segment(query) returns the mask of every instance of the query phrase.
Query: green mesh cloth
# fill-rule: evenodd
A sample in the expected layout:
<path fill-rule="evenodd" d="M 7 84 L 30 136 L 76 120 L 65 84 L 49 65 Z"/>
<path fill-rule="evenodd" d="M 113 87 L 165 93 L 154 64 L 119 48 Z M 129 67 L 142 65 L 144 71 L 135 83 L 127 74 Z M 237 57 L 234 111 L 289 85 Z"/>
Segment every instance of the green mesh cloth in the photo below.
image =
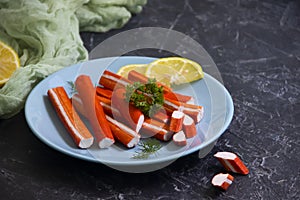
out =
<path fill-rule="evenodd" d="M 78 31 L 89 31 L 104 32 L 111 29 L 120 28 L 131 18 L 132 13 L 139 13 L 147 0 L 52 0 L 0 0 L 0 40 L 14 48 L 20 57 L 22 67 L 17 70 L 10 79 L 0 90 L 0 118 L 8 118 L 13 116 L 19 112 L 24 106 L 26 98 L 34 86 L 40 81 L 50 74 L 62 68 L 87 59 L 88 55 L 87 51 L 84 47 Z"/>

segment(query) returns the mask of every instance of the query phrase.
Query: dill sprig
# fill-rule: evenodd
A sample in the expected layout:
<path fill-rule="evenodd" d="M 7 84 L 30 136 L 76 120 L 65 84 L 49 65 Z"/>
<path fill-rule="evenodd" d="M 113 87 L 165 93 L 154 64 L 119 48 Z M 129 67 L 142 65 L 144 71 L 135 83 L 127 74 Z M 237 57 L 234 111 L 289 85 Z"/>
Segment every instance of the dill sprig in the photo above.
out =
<path fill-rule="evenodd" d="M 156 80 L 154 79 L 149 79 L 147 84 L 142 84 L 139 82 L 135 82 L 134 84 L 126 86 L 126 91 L 125 95 L 127 103 L 128 102 L 132 102 L 136 107 L 142 111 L 144 115 L 152 117 L 162 106 L 164 101 L 163 91 L 163 87 L 161 85 L 160 87 L 156 84 Z"/>
<path fill-rule="evenodd" d="M 67 82 L 69 86 L 71 91 L 70 90 L 70 94 L 71 96 L 77 93 L 78 93 L 75 85 L 74 82 L 70 81 L 67 81 Z"/>
<path fill-rule="evenodd" d="M 137 159 L 147 159 L 151 154 L 155 154 L 162 146 L 160 142 L 158 140 L 151 138 L 148 139 L 144 141 L 140 141 L 138 144 L 138 151 L 136 151 L 132 158 Z"/>

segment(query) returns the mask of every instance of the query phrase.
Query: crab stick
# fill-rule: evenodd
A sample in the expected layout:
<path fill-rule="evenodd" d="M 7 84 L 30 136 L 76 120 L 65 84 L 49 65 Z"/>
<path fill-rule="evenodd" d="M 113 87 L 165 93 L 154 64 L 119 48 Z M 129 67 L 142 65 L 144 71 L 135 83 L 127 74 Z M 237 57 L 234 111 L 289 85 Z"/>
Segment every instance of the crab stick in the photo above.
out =
<path fill-rule="evenodd" d="M 139 82 L 144 84 L 148 83 L 149 78 L 142 74 L 134 70 L 131 70 L 128 74 L 128 79 L 133 82 Z M 173 90 L 172 89 L 164 84 L 159 82 L 157 82 L 157 85 L 163 87 L 164 92 L 168 92 Z"/>
<path fill-rule="evenodd" d="M 111 99 L 105 98 L 107 97 L 99 96 L 97 94 L 96 100 L 102 102 L 106 104 L 111 105 Z"/>
<path fill-rule="evenodd" d="M 118 119 L 120 122 L 125 123 L 127 122 L 122 116 L 119 110 L 111 106 L 111 104 L 108 104 L 101 101 L 98 102 L 102 105 L 102 106 L 105 113 L 107 115 L 115 119 Z"/>
<path fill-rule="evenodd" d="M 160 122 L 150 118 L 146 118 L 144 122 L 141 131 L 141 133 L 143 133 L 150 137 L 153 136 L 158 139 L 162 141 L 169 141 L 171 138 L 173 134 L 174 133 L 170 131 L 168 125 L 164 123 Z"/>
<path fill-rule="evenodd" d="M 112 95 L 112 107 L 117 108 L 122 116 L 122 118 L 126 120 L 129 126 L 135 130 L 137 133 L 140 130 L 144 121 L 144 115 L 141 110 L 140 110 L 132 105 L 128 102 L 126 102 L 125 97 L 125 92 L 126 92 L 124 88 L 119 88 L 115 90 Z"/>
<path fill-rule="evenodd" d="M 235 173 L 243 174 L 245 175 L 249 173 L 249 171 L 248 169 L 237 155 L 233 153 L 229 152 L 219 152 L 214 155 L 214 157 L 216 157 L 225 168 L 227 171 L 231 171 Z"/>
<path fill-rule="evenodd" d="M 228 174 L 218 173 L 220 174 L 215 175 L 212 180 L 212 185 L 216 187 L 221 188 L 223 190 L 227 190 L 228 188 L 232 183 L 234 179 L 234 177 L 232 175 Z"/>
<path fill-rule="evenodd" d="M 132 82 L 125 78 L 121 76 L 107 70 L 105 70 L 102 75 L 99 81 L 99 85 L 100 84 L 106 88 L 111 89 L 109 90 L 114 90 L 116 86 L 120 87 L 124 87 L 132 83 Z"/>
<path fill-rule="evenodd" d="M 96 92 L 91 80 L 89 76 L 83 75 L 81 75 L 76 78 L 75 85 L 79 96 L 82 102 L 85 112 L 93 130 L 95 139 L 98 144 L 100 148 L 106 148 L 110 146 L 114 143 L 114 139 L 111 130 L 107 121 L 102 107 L 100 103 L 95 103 L 96 99 Z"/>
<path fill-rule="evenodd" d="M 142 74 L 134 70 L 131 70 L 128 74 L 128 79 L 133 82 L 139 82 L 144 84 L 148 82 L 149 78 Z"/>
<path fill-rule="evenodd" d="M 102 107 L 105 114 L 110 116 L 114 116 L 112 115 L 117 114 L 119 116 L 121 115 L 117 109 L 111 107 L 111 101 L 106 99 L 107 98 L 103 98 L 97 97 L 95 103 L 100 103 Z M 78 94 L 74 94 L 72 97 L 72 103 L 76 110 L 82 115 L 87 118 L 88 116 L 85 110 L 84 109 L 83 104 Z M 104 99 L 104 101 L 102 101 L 103 99 Z M 101 100 L 99 100 L 100 98 Z"/>
<path fill-rule="evenodd" d="M 110 89 L 99 87 L 97 87 L 96 90 L 97 95 L 110 99 L 111 99 L 112 95 L 112 91 Z"/>
<path fill-rule="evenodd" d="M 76 110 L 82 115 L 86 118 L 88 118 L 88 115 L 84 109 L 83 104 L 78 94 L 74 94 L 72 97 L 72 103 Z M 96 102 L 94 103 L 100 103 L 102 106 L 104 112 L 109 115 L 112 116 L 112 109 L 109 102 L 109 105 L 106 100 L 105 102 L 104 100 L 104 104 L 103 102 L 98 99 L 100 98 L 96 98 Z M 117 112 L 119 111 L 115 110 L 113 111 L 117 111 Z M 106 99 L 105 97 L 104 99 Z M 110 103 L 110 100 L 109 101 Z"/>
<path fill-rule="evenodd" d="M 121 114 L 120 114 L 119 110 L 118 110 L 115 108 L 111 107 L 111 105 L 104 103 L 100 101 L 98 102 L 101 104 L 106 115 L 108 115 L 114 118 L 118 118 L 117 119 L 121 118 Z"/>
<path fill-rule="evenodd" d="M 74 94 L 71 99 L 72 103 L 72 104 L 74 107 L 78 112 L 80 114 L 86 118 L 88 118 L 88 116 L 84 108 L 81 100 L 78 94 Z"/>
<path fill-rule="evenodd" d="M 184 118 L 184 113 L 180 111 L 174 111 L 172 114 L 170 122 L 170 131 L 177 132 L 181 131 L 182 129 L 183 122 Z"/>
<path fill-rule="evenodd" d="M 131 148 L 137 145 L 140 139 L 140 135 L 136 132 L 130 128 L 123 124 L 119 122 L 107 115 L 106 116 L 106 120 L 107 118 L 110 127 L 115 138 L 127 147 L 130 148 Z"/>
<path fill-rule="evenodd" d="M 177 100 L 174 100 L 169 98 L 165 98 L 165 102 L 167 102 L 167 106 L 174 109 L 178 109 L 180 107 L 192 109 L 202 109 L 202 106 L 197 105 L 193 104 L 184 103 Z"/>
<path fill-rule="evenodd" d="M 173 135 L 173 141 L 176 145 L 181 146 L 185 146 L 187 143 L 186 137 L 183 131 L 180 131 L 176 133 Z"/>
<path fill-rule="evenodd" d="M 93 137 L 85 125 L 81 120 L 77 113 L 74 109 L 70 100 L 63 87 L 56 87 L 58 88 L 53 88 L 48 90 L 47 94 L 59 117 L 62 122 L 77 146 L 81 148 L 89 148 L 93 143 L 94 139 Z"/>
<path fill-rule="evenodd" d="M 194 98 L 191 96 L 181 94 L 173 92 L 167 92 L 165 93 L 164 94 L 164 98 L 165 98 L 181 102 L 183 103 L 194 104 Z"/>
<path fill-rule="evenodd" d="M 195 136 L 196 136 L 197 133 L 196 126 L 193 119 L 188 115 L 185 114 L 184 116 L 183 125 L 183 130 L 187 138 L 191 138 Z"/>
<path fill-rule="evenodd" d="M 165 106 L 163 106 L 163 108 L 166 113 L 170 118 L 172 114 L 175 110 L 178 110 L 176 109 L 172 109 Z"/>
<path fill-rule="evenodd" d="M 97 98 L 95 103 L 97 103 L 101 104 L 102 107 L 105 114 L 111 116 L 109 117 L 114 117 L 114 114 L 116 117 L 120 117 L 121 116 L 120 112 L 116 109 L 111 107 L 110 103 L 108 104 L 105 102 L 101 101 L 98 99 Z M 87 114 L 84 109 L 82 102 L 78 95 L 79 94 L 76 94 L 72 96 L 72 103 L 76 110 L 82 115 L 87 118 L 88 115 Z"/>

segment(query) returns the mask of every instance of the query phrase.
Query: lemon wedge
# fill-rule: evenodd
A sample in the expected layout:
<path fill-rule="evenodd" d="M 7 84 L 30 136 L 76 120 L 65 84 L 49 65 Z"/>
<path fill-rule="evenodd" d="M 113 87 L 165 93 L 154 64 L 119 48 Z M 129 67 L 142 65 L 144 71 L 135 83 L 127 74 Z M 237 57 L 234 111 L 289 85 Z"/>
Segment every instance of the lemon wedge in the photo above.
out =
<path fill-rule="evenodd" d="M 126 65 L 122 67 L 121 67 L 117 73 L 117 74 L 122 76 L 123 77 L 127 78 L 128 77 L 128 73 L 132 70 L 134 70 L 142 74 L 146 74 L 145 73 L 147 66 L 146 64 L 128 64 L 130 65 Z"/>
<path fill-rule="evenodd" d="M 0 41 L 0 87 L 4 85 L 9 79 L 12 75 L 16 69 L 20 67 L 20 61 L 18 56 L 16 52 L 9 46 Z"/>
<path fill-rule="evenodd" d="M 199 64 L 191 60 L 185 58 L 179 57 L 169 57 L 165 58 L 158 59 L 148 64 L 145 73 L 146 76 L 152 78 L 156 78 L 156 80 L 165 84 L 169 86 L 172 85 L 178 85 L 186 83 L 188 83 L 201 79 L 204 77 L 204 72 L 203 74 L 202 68 Z"/>

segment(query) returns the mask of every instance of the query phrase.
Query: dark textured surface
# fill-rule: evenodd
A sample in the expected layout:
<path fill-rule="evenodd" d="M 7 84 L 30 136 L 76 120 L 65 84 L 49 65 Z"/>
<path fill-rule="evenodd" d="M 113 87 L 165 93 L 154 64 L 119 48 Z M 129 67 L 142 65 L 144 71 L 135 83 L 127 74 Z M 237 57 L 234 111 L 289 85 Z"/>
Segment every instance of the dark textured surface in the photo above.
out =
<path fill-rule="evenodd" d="M 300 70 L 300 8 L 299 1 L 276 1 L 270 0 L 258 1 L 228 0 L 224 1 L 210 0 L 203 1 L 195 0 L 178 1 L 170 0 L 150 0 L 142 13 L 136 16 L 121 30 L 114 30 L 108 33 L 82 33 L 82 37 L 87 48 L 91 50 L 100 42 L 112 35 L 128 29 L 145 26 L 156 26 L 176 30 L 188 35 L 203 45 L 216 63 L 222 75 L 224 83 L 233 97 L 235 108 L 234 118 L 228 130 L 223 134 L 210 154 L 203 159 L 199 159 L 197 153 L 182 158 L 162 170 L 146 174 L 130 174 L 119 172 L 99 164 L 91 163 L 69 157 L 51 149 L 36 138 L 29 129 L 23 112 L 11 119 L 0 121 L 0 199 L 300 199 L 300 152 L 299 120 L 300 116 L 299 82 Z M 224 170 L 212 155 L 221 149 L 238 153 L 250 169 L 250 174 L 246 176 L 235 175 L 235 181 L 225 193 L 212 187 L 210 181 L 214 174 Z M 151 50 L 146 50 L 132 53 L 132 54 L 162 57 L 169 54 Z"/>

